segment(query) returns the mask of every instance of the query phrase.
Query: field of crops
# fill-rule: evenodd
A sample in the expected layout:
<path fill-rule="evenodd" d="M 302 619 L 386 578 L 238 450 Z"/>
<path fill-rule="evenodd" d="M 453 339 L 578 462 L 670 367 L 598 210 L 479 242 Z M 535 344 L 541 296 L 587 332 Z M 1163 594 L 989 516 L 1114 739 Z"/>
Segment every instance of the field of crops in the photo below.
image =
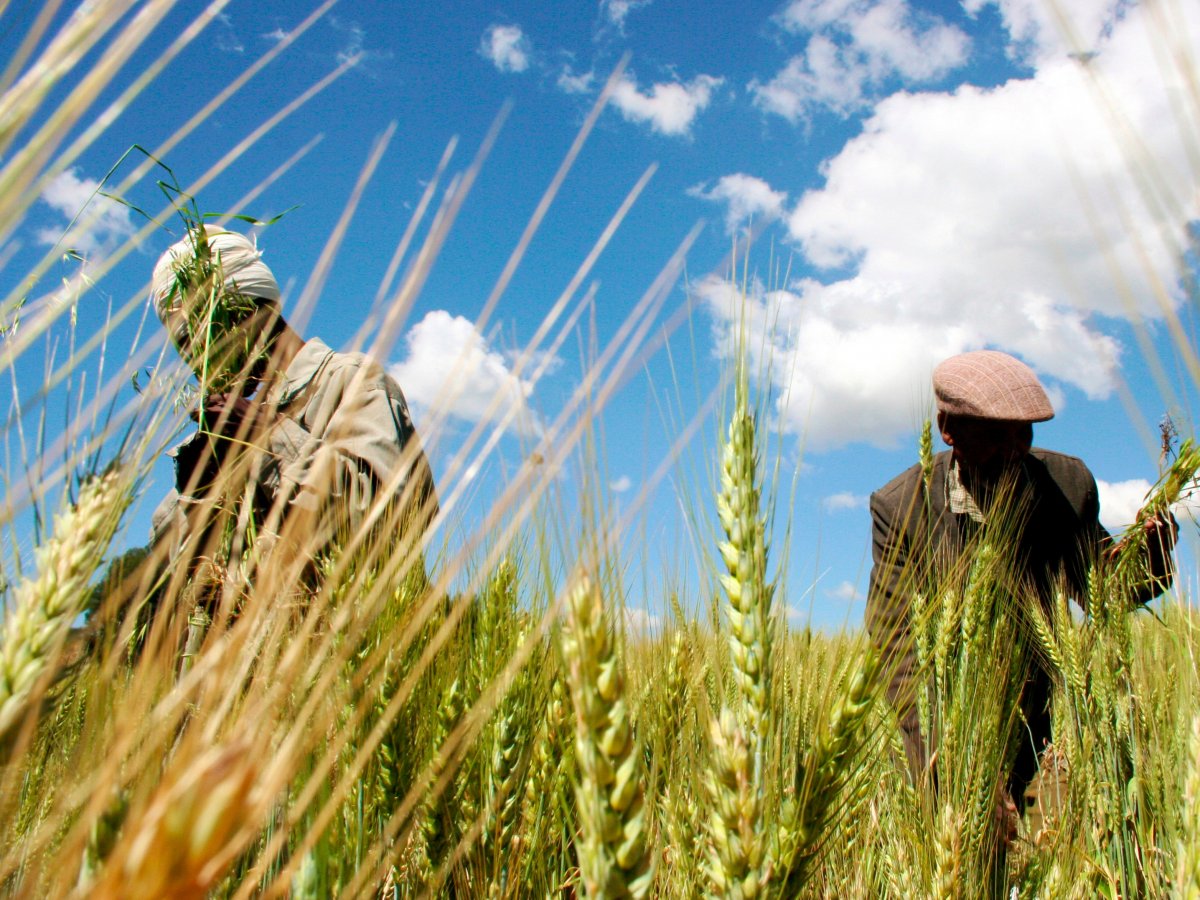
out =
<path fill-rule="evenodd" d="M 770 511 L 787 502 L 772 479 L 764 413 L 745 362 L 730 366 L 721 441 L 707 454 L 714 487 L 685 501 L 714 520 L 706 595 L 656 597 L 666 616 L 649 632 L 627 627 L 620 542 L 603 490 L 580 475 L 576 518 L 553 502 L 566 460 L 588 460 L 593 425 L 585 409 L 623 375 L 600 358 L 553 444 L 559 453 L 520 470 L 488 523 L 453 553 L 385 503 L 360 528 L 311 542 L 284 527 L 276 540 L 252 513 L 246 470 L 231 465 L 205 498 L 206 537 L 181 561 L 163 547 L 116 554 L 113 541 L 161 448 L 153 436 L 173 414 L 183 377 L 178 373 L 115 412 L 105 385 L 76 397 L 85 427 L 47 448 L 11 435 L 4 527 L 37 532 L 36 555 L 23 569 L 6 571 L 0 641 L 0 895 L 16 897 L 591 897 L 1200 897 L 1200 619 L 1181 592 L 1152 613 L 1130 607 L 1140 549 L 1135 540 L 1091 571 L 1088 592 L 1043 610 L 1012 575 L 1014 553 L 1002 522 L 985 529 L 955 565 L 916 582 L 912 642 L 928 688 L 918 697 L 923 733 L 938 735 L 935 779 L 911 779 L 894 712 L 884 696 L 890 666 L 858 631 L 836 636 L 789 628 L 774 589 L 782 565 L 769 548 Z M 16 79 L 0 101 L 0 221 L 18 222 L 61 137 L 93 115 L 85 97 L 20 147 L 9 146 L 44 96 L 38 79 Z M 1055 744 L 1043 754 L 1044 790 L 1010 840 L 997 801 L 1021 723 L 1017 700 L 1032 659 L 1053 675 Z M 70 307 L 12 297 L 0 308 L 6 375 L 49 329 L 63 326 Z M 1187 440 L 1175 448 L 1145 509 L 1166 510 L 1193 486 L 1200 458 Z M 103 22 L 103 1 L 46 51 L 42 72 L 64 74 Z M 34 496 L 17 472 L 33 455 L 58 489 Z M 45 378 L 47 385 L 69 379 L 74 352 Z M 17 384 L 16 396 L 41 403 L 43 384 Z M 464 486 L 439 484 L 444 508 Z M 433 256 L 446 233 L 437 226 L 426 248 Z"/>

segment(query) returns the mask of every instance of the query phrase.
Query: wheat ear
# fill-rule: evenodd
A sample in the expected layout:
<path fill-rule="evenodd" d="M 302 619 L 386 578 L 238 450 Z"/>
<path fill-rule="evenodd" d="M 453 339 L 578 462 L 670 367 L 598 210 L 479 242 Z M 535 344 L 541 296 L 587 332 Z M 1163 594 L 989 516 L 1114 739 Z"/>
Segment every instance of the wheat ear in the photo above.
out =
<path fill-rule="evenodd" d="M 569 616 L 563 632 L 563 649 L 576 717 L 576 742 L 578 773 L 576 794 L 581 833 L 575 845 L 586 894 L 590 898 L 645 897 L 653 877 L 647 845 L 648 829 L 639 756 L 624 695 L 624 669 L 598 587 L 585 578 L 571 591 Z"/>
<path fill-rule="evenodd" d="M 5 620 L 0 655 L 0 736 L 22 720 L 35 690 L 87 598 L 88 582 L 98 568 L 131 496 L 127 484 L 116 469 L 83 485 L 78 503 L 56 517 L 52 536 L 39 547 L 36 554 L 37 575 L 21 583 L 15 591 L 11 610 Z"/>
<path fill-rule="evenodd" d="M 770 613 L 774 587 L 766 578 L 767 561 L 766 522 L 760 511 L 761 502 L 755 420 L 749 405 L 748 376 L 742 359 L 736 373 L 734 408 L 721 454 L 720 491 L 717 498 L 718 518 L 726 538 L 717 545 L 727 571 L 720 577 L 727 599 L 726 610 L 733 675 L 741 700 L 739 715 L 725 708 L 711 726 L 713 753 L 708 787 L 714 804 L 709 827 L 712 840 L 709 875 L 718 896 L 756 897 L 763 881 L 765 842 L 762 815 L 764 751 L 770 732 L 772 646 Z"/>
<path fill-rule="evenodd" d="M 259 754 L 247 740 L 237 739 L 208 749 L 171 771 L 139 815 L 129 817 L 130 830 L 119 842 L 93 895 L 98 900 L 138 900 L 167 897 L 177 900 L 200 900 L 214 887 L 252 834 L 250 827 L 256 810 L 261 809 L 255 786 L 260 779 Z"/>
<path fill-rule="evenodd" d="M 806 755 L 796 774 L 794 796 L 785 802 L 778 832 L 775 860 L 784 876 L 780 895 L 791 897 L 800 891 L 809 875 L 824 833 L 833 817 L 839 794 L 853 770 L 850 760 L 859 746 L 860 733 L 870 711 L 875 694 L 875 681 L 879 666 L 878 656 L 868 648 L 864 653 L 840 701 L 832 708 L 827 727 Z"/>

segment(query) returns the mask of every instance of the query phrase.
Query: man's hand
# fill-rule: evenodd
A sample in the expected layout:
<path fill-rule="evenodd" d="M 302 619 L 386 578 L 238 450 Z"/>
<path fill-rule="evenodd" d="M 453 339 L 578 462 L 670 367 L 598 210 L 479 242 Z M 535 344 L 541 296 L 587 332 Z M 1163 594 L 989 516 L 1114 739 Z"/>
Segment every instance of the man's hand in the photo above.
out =
<path fill-rule="evenodd" d="M 1147 517 L 1141 525 L 1142 539 L 1152 560 L 1156 557 L 1163 559 L 1168 557 L 1175 544 L 1179 528 L 1174 516 L 1167 512 L 1159 512 Z M 1137 539 L 1131 528 L 1129 533 L 1124 536 L 1122 540 L 1109 548 L 1108 554 L 1109 560 L 1114 560 L 1120 555 L 1127 543 Z"/>
<path fill-rule="evenodd" d="M 251 440 L 256 432 L 267 429 L 277 420 L 279 414 L 267 404 L 256 399 L 234 394 L 210 394 L 204 398 L 203 412 L 199 408 L 191 410 L 191 417 L 212 433 L 230 439 Z"/>
<path fill-rule="evenodd" d="M 1012 846 L 1019 834 L 1021 814 L 1007 788 L 1002 785 L 997 788 L 997 799 L 993 814 L 996 827 L 997 841 L 1005 846 Z"/>

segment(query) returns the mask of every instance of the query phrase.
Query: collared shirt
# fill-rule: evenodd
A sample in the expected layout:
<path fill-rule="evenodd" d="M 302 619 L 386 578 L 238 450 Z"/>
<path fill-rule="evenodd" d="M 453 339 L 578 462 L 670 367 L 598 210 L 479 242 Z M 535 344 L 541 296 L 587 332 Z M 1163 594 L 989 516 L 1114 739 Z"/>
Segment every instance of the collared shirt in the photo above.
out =
<path fill-rule="evenodd" d="M 967 515 L 974 521 L 982 524 L 985 520 L 984 514 L 967 488 L 962 481 L 958 461 L 952 458 L 951 463 L 947 468 L 945 483 L 946 499 L 949 510 L 953 513 Z"/>

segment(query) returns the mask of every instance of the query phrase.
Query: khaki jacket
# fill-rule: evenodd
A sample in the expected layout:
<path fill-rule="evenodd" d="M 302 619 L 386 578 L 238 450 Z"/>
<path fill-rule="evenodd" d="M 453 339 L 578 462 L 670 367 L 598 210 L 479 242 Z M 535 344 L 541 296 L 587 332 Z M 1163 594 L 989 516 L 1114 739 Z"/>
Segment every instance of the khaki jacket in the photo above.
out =
<path fill-rule="evenodd" d="M 314 512 L 328 533 L 353 533 L 385 490 L 392 505 L 403 506 L 406 517 L 423 527 L 438 510 L 431 470 L 419 444 L 402 391 L 378 362 L 362 353 L 335 352 L 317 338 L 306 342 L 266 400 L 277 408 L 280 418 L 265 434 L 254 437 L 252 475 L 256 488 L 258 513 L 264 521 L 285 519 L 292 509 Z M 202 502 L 202 498 L 181 495 L 192 473 L 177 470 L 177 485 L 159 505 L 153 517 L 152 542 L 169 537 L 177 549 L 188 533 L 188 509 Z M 172 452 L 178 463 L 188 455 L 183 450 L 206 438 L 195 434 Z"/>

